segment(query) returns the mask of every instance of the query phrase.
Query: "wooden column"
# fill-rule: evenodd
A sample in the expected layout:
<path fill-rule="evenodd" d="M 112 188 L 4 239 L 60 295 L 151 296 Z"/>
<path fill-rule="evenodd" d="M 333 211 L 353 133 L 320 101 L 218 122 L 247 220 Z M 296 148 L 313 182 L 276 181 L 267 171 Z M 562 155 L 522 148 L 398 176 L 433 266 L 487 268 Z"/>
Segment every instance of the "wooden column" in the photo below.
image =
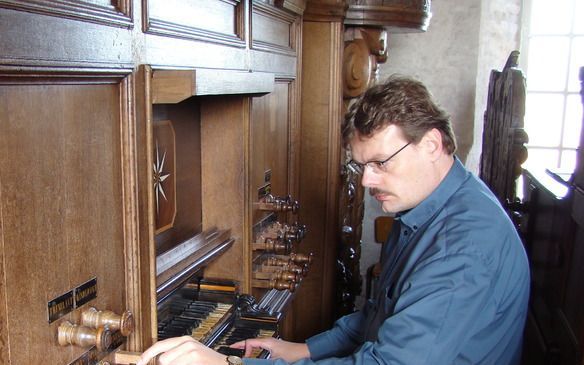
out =
<path fill-rule="evenodd" d="M 341 76 L 343 31 L 342 17 L 346 8 L 343 1 L 323 2 L 308 2 L 304 16 L 303 31 L 303 48 L 301 116 L 300 176 L 299 195 L 301 206 L 299 221 L 309 223 L 309 231 L 301 246 L 302 252 L 313 252 L 315 259 L 294 303 L 294 335 L 296 339 L 301 340 L 330 327 L 333 319 L 336 246 L 339 238 L 338 215 L 338 195 L 340 184 L 340 130 L 343 113 Z"/>

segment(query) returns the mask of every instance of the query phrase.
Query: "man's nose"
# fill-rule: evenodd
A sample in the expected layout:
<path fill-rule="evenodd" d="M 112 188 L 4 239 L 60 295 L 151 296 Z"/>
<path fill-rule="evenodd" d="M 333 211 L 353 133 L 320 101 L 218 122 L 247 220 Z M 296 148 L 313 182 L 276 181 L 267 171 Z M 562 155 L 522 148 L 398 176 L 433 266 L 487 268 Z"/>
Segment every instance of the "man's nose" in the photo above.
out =
<path fill-rule="evenodd" d="M 371 170 L 371 169 L 366 166 L 364 166 L 363 173 L 361 177 L 361 184 L 362 186 L 367 188 L 372 187 L 376 185 L 377 177 Z"/>

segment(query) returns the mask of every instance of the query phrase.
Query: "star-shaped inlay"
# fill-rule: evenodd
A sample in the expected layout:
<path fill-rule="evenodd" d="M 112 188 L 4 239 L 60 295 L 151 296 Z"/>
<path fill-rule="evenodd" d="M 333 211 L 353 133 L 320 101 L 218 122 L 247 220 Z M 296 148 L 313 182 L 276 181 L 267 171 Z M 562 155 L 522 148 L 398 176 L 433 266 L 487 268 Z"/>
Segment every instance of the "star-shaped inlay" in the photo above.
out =
<path fill-rule="evenodd" d="M 164 173 L 164 167 L 166 152 L 163 153 L 162 159 L 160 159 L 160 154 L 158 145 L 158 141 L 156 141 L 156 160 L 153 165 L 154 174 L 153 175 L 154 184 L 154 188 L 156 203 L 157 217 L 159 213 L 159 198 L 160 194 L 166 202 L 167 200 L 166 195 L 163 186 L 163 182 L 171 175 L 168 173 Z"/>

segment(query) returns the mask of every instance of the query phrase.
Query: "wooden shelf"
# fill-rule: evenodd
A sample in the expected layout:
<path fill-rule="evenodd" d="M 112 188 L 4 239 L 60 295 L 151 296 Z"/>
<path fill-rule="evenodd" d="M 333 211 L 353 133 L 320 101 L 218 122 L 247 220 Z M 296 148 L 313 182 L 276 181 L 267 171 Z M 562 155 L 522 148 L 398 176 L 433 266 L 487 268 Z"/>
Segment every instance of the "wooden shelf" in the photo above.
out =
<path fill-rule="evenodd" d="M 192 70 L 157 70 L 153 72 L 152 81 L 152 104 L 176 104 L 192 96 L 222 95 L 245 94 L 265 94 L 274 91 L 275 78 L 274 74 L 270 73 L 209 69 L 194 69 Z"/>

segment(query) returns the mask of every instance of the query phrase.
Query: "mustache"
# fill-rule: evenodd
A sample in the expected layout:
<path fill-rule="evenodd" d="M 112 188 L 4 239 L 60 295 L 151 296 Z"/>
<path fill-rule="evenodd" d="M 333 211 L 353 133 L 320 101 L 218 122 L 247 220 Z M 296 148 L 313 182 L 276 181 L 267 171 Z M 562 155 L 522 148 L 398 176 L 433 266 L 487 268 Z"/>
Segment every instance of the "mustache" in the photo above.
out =
<path fill-rule="evenodd" d="M 372 196 L 374 196 L 378 194 L 389 194 L 389 192 L 387 191 L 376 188 L 369 188 L 369 194 Z"/>

